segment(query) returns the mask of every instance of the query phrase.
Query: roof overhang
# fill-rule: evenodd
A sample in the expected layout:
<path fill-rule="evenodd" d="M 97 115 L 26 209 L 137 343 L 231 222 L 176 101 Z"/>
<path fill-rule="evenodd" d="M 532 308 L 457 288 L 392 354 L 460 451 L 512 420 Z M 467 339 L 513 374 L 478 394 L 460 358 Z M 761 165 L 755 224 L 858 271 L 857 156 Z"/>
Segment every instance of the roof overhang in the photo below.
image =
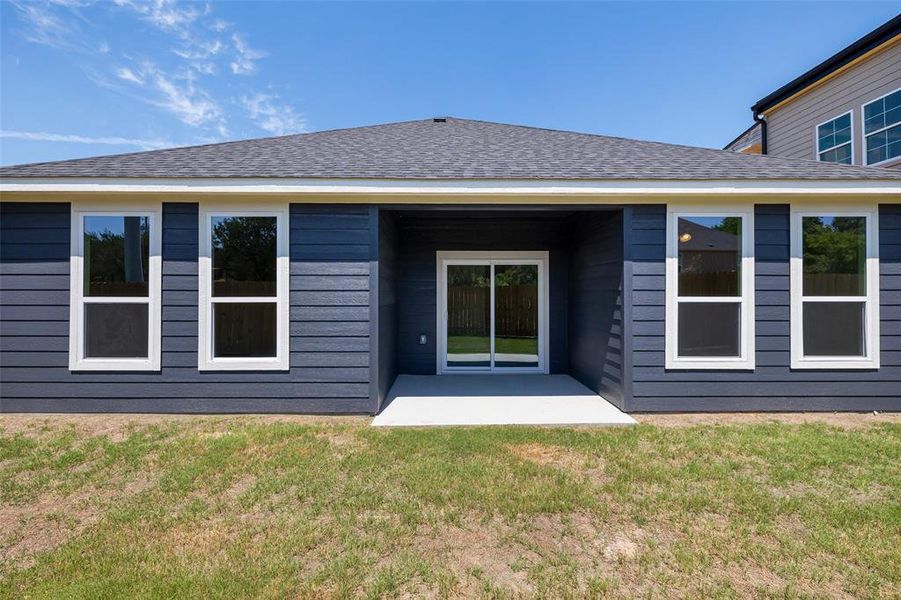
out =
<path fill-rule="evenodd" d="M 495 202 L 530 202 L 559 198 L 575 202 L 613 202 L 623 198 L 649 198 L 659 202 L 661 198 L 675 196 L 816 196 L 844 197 L 857 195 L 876 196 L 901 203 L 901 179 L 869 180 L 605 180 L 601 181 L 563 180 L 338 180 L 303 179 L 156 179 L 6 178 L 0 181 L 0 199 L 8 201 L 52 201 L 51 194 L 63 198 L 83 196 L 100 197 L 127 197 L 157 195 L 171 201 L 198 199 L 211 196 L 238 198 L 276 195 L 291 196 L 293 201 L 322 202 L 347 201 L 381 203 L 436 201 L 442 198 L 453 198 L 455 202 L 488 198 Z"/>

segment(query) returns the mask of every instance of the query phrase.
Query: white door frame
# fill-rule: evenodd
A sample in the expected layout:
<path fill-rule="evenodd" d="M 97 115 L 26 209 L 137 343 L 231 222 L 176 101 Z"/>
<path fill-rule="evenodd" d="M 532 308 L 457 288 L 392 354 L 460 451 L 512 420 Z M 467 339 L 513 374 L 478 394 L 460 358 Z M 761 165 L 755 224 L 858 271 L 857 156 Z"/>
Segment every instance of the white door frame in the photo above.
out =
<path fill-rule="evenodd" d="M 439 374 L 478 373 L 549 373 L 549 336 L 548 332 L 549 318 L 549 253 L 545 251 L 436 251 L 437 310 L 436 316 L 437 332 L 436 371 Z M 495 264 L 533 264 L 538 266 L 538 340 L 539 359 L 536 367 L 448 367 L 447 362 L 447 266 L 454 264 L 491 265 L 490 328 L 491 356 L 493 364 L 494 348 L 494 284 L 493 279 Z"/>

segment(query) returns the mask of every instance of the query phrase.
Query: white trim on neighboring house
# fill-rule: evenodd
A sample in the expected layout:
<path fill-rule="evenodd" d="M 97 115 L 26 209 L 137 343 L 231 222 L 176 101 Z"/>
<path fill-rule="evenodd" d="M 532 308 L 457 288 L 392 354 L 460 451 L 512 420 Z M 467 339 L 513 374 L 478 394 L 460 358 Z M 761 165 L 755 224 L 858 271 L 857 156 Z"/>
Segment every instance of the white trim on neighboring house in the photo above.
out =
<path fill-rule="evenodd" d="M 289 334 L 289 289 L 290 273 L 289 208 L 287 202 L 263 203 L 254 203 L 253 208 L 227 203 L 201 202 L 199 214 L 199 240 L 198 353 L 198 369 L 204 371 L 254 370 L 288 370 L 290 361 Z M 211 224 L 213 216 L 273 216 L 277 218 L 276 297 L 225 297 L 213 299 L 212 294 L 212 237 Z M 244 358 L 230 357 L 217 359 L 213 354 L 213 303 L 276 303 L 277 323 L 276 356 L 261 358 L 250 357 Z"/>
<path fill-rule="evenodd" d="M 879 272 L 878 205 L 874 203 L 858 203 L 836 207 L 826 207 L 819 209 L 792 206 L 790 232 L 791 347 L 791 369 L 878 369 L 880 365 L 879 282 Z M 858 216 L 866 218 L 866 296 L 825 296 L 803 297 L 803 277 L 802 218 L 806 216 Z M 853 301 L 865 303 L 865 356 L 821 356 L 805 357 L 803 351 L 803 302 L 827 302 Z"/>
<path fill-rule="evenodd" d="M 854 143 L 855 137 L 854 116 L 853 109 L 844 113 L 837 115 L 814 126 L 814 137 L 815 159 L 819 162 L 827 162 L 835 164 L 847 164 L 854 165 L 854 151 L 855 147 Z M 847 115 L 851 116 L 849 117 L 850 128 L 850 137 L 848 142 L 829 147 L 823 150 L 819 149 L 819 137 L 818 133 L 819 127 L 843 117 Z M 836 149 L 846 145 L 850 145 L 850 151 L 851 163 L 838 163 L 834 161 L 825 161 L 819 156 L 824 152 Z"/>
<path fill-rule="evenodd" d="M 423 197 L 435 195 L 509 196 L 509 203 L 529 203 L 529 196 L 561 196 L 566 203 L 622 203 L 622 196 L 630 196 L 630 202 L 660 203 L 660 196 L 685 195 L 800 195 L 901 194 L 901 179 L 865 180 L 407 180 L 373 179 L 368 180 L 240 178 L 131 179 L 113 178 L 6 178 L 0 180 L 0 193 L 41 193 L 35 197 L 17 196 L 16 201 L 47 201 L 46 194 L 59 193 L 160 194 L 214 194 L 217 201 L 225 201 L 230 194 L 292 194 L 291 202 L 334 202 L 333 195 L 368 196 L 364 199 L 356 197 L 347 201 L 377 203 L 430 202 Z M 647 200 L 631 196 L 648 196 Z M 474 202 L 485 201 L 475 197 Z"/>
<path fill-rule="evenodd" d="M 667 207 L 665 285 L 665 368 L 670 369 L 681 369 L 754 370 L 755 364 L 754 208 L 753 203 L 730 207 L 671 203 Z M 724 217 L 742 217 L 742 249 L 740 282 L 742 294 L 732 297 L 679 297 L 678 292 L 678 218 L 683 217 L 709 217 L 713 216 Z M 679 305 L 684 302 L 696 303 L 707 302 L 735 302 L 740 304 L 740 355 L 736 357 L 678 357 L 678 331 Z"/>
<path fill-rule="evenodd" d="M 549 251 L 436 251 L 437 306 L 436 317 L 437 330 L 436 351 L 436 374 L 495 373 L 549 373 Z M 494 268 L 496 264 L 533 264 L 538 266 L 539 283 L 538 288 L 538 308 L 539 358 L 537 367 L 493 367 L 494 357 Z M 447 365 L 447 306 L 447 266 L 455 264 L 490 265 L 491 296 L 490 303 L 490 352 L 492 367 L 452 367 Z"/>
<path fill-rule="evenodd" d="M 162 270 L 161 247 L 162 211 L 160 202 L 145 201 L 140 205 L 130 204 L 127 209 L 122 209 L 117 202 L 79 202 L 72 202 L 71 212 L 69 334 L 69 370 L 74 371 L 159 371 L 161 361 L 161 274 Z M 84 218 L 89 216 L 146 216 L 149 220 L 150 232 L 148 266 L 148 297 L 118 297 L 108 296 L 84 297 Z M 85 358 L 84 353 L 84 306 L 89 303 L 123 304 L 128 303 L 146 303 L 148 307 L 148 358 Z"/>
<path fill-rule="evenodd" d="M 860 108 L 862 141 L 862 152 L 863 164 L 867 166 L 880 166 L 901 161 L 901 156 L 892 157 L 875 163 L 869 163 L 867 156 L 867 137 L 881 132 L 899 124 L 897 122 L 870 133 L 866 133 L 865 112 L 866 106 L 889 96 L 900 91 L 901 87 L 896 89 L 881 96 L 872 99 L 862 104 Z"/>

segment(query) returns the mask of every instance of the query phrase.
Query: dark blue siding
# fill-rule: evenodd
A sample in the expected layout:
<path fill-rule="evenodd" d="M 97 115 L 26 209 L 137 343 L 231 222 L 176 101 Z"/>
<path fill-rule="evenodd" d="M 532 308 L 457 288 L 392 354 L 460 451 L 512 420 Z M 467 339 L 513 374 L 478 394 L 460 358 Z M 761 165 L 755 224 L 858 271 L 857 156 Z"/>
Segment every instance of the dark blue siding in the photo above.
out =
<path fill-rule="evenodd" d="M 567 301 L 569 250 L 568 223 L 563 214 L 556 215 L 552 212 L 539 216 L 514 213 L 501 215 L 492 211 L 462 216 L 458 213 L 437 212 L 400 212 L 398 221 L 401 243 L 397 288 L 399 317 L 397 344 L 398 372 L 412 374 L 436 374 L 437 305 L 436 252 L 440 250 L 503 251 L 549 250 L 549 336 L 550 372 L 555 373 L 568 373 L 567 330 Z M 427 334 L 427 345 L 418 345 L 419 334 Z"/>
<path fill-rule="evenodd" d="M 623 374 L 623 307 L 622 303 L 623 267 L 623 216 L 621 211 L 582 214 L 574 220 L 571 235 L 573 242 L 570 260 L 569 295 L 569 359 L 571 375 L 622 409 L 624 403 Z"/>
<path fill-rule="evenodd" d="M 376 355 L 378 375 L 377 386 L 377 409 L 380 409 L 397 375 L 397 279 L 399 275 L 399 234 L 394 213 L 389 211 L 381 211 L 378 220 L 378 309 L 378 350 Z"/>
<path fill-rule="evenodd" d="M 627 410 L 642 411 L 868 410 L 901 410 L 901 238 L 901 205 L 884 205 L 880 207 L 881 335 L 881 369 L 874 371 L 795 371 L 790 369 L 789 212 L 788 205 L 758 205 L 755 210 L 756 368 L 753 372 L 711 371 L 668 371 L 664 369 L 664 311 L 665 205 L 633 206 L 633 223 L 628 242 L 632 253 L 633 319 L 633 361 L 634 399 L 627 403 Z"/>
<path fill-rule="evenodd" d="M 4 204 L 0 204 L 3 234 L 0 238 L 0 388 L 3 411 L 228 412 L 281 412 L 360 413 L 374 410 L 370 395 L 370 219 L 368 207 L 291 205 L 290 228 L 291 247 L 290 326 L 291 371 L 287 372 L 199 372 L 197 368 L 198 206 L 190 203 L 163 204 L 162 367 L 160 372 L 110 373 L 91 372 L 71 373 L 68 369 L 68 336 L 69 204 Z"/>

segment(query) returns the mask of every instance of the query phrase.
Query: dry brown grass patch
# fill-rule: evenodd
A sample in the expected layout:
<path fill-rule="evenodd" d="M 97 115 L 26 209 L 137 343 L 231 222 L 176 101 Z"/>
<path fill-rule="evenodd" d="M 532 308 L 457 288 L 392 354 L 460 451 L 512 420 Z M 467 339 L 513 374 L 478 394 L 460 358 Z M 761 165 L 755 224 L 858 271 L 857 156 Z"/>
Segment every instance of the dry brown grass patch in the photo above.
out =
<path fill-rule="evenodd" d="M 808 412 L 806 413 L 683 413 L 661 414 L 634 414 L 633 416 L 639 423 L 663 427 L 679 427 L 705 425 L 747 425 L 773 423 L 794 424 L 822 424 L 845 429 L 859 429 L 882 423 L 901 423 L 901 413 L 824 413 Z"/>
<path fill-rule="evenodd" d="M 97 522 L 110 507 L 145 491 L 153 485 L 153 481 L 143 476 L 128 478 L 115 478 L 101 487 L 85 486 L 69 494 L 49 492 L 24 505 L 0 505 L 0 571 L 5 564 L 19 569 L 32 565 L 38 555 L 50 551 L 77 536 Z"/>

